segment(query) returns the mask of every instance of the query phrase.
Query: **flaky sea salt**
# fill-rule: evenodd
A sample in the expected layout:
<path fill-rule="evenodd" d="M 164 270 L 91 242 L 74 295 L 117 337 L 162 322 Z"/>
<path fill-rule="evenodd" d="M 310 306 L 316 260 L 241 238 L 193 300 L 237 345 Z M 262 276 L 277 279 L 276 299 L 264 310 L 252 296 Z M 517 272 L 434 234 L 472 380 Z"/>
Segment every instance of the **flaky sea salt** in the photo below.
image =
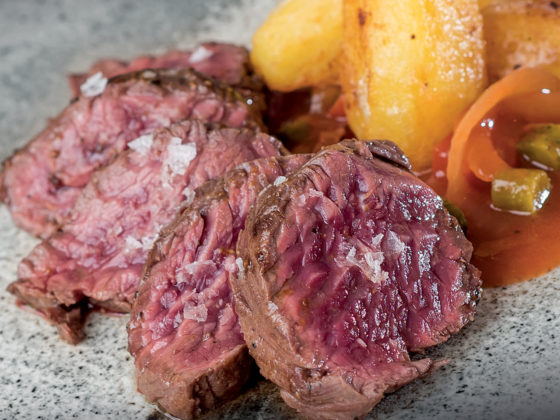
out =
<path fill-rule="evenodd" d="M 195 197 L 195 191 L 192 189 L 188 187 L 187 187 L 183 189 L 182 193 L 185 198 L 184 203 L 185 204 L 187 205 L 192 203 Z"/>
<path fill-rule="evenodd" d="M 143 155 L 147 155 L 151 149 L 153 142 L 153 134 L 146 134 L 148 135 L 143 135 L 128 143 L 128 147 L 133 150 Z"/>
<path fill-rule="evenodd" d="M 406 249 L 406 245 L 405 244 L 396 233 L 392 231 L 388 231 L 387 240 L 387 245 L 390 251 L 391 251 L 399 255 Z"/>
<path fill-rule="evenodd" d="M 184 175 L 188 167 L 197 154 L 196 145 L 193 143 L 181 144 L 181 138 L 173 137 L 168 147 L 168 156 L 165 162 L 166 166 L 170 169 L 173 174 L 180 175 Z"/>
<path fill-rule="evenodd" d="M 157 232 L 156 234 L 151 235 L 143 237 L 141 240 L 141 242 L 143 250 L 148 251 L 152 249 L 153 244 L 157 238 L 158 236 Z"/>
<path fill-rule="evenodd" d="M 97 96 L 103 92 L 107 85 L 109 79 L 105 78 L 101 72 L 98 72 L 88 78 L 80 87 L 81 92 L 84 96 L 89 97 Z"/>
<path fill-rule="evenodd" d="M 242 258 L 237 258 L 235 262 L 236 262 L 237 267 L 239 271 L 239 273 L 243 273 L 244 271 L 244 266 Z"/>
<path fill-rule="evenodd" d="M 371 281 L 375 283 L 381 280 L 386 280 L 388 277 L 388 273 L 382 270 L 381 265 L 384 260 L 384 256 L 382 252 L 367 252 L 363 255 L 367 264 L 371 270 Z"/>
<path fill-rule="evenodd" d="M 274 303 L 271 301 L 269 301 L 268 304 L 268 308 L 270 313 L 274 313 L 274 312 L 278 311 L 278 306 Z"/>
<path fill-rule="evenodd" d="M 278 176 L 275 180 L 274 182 L 274 186 L 276 186 L 280 185 L 286 181 L 286 177 L 282 176 Z"/>
<path fill-rule="evenodd" d="M 190 304 L 186 304 L 184 308 L 183 315 L 185 319 L 190 319 L 194 320 L 198 322 L 203 322 L 207 321 L 208 311 L 204 304 L 199 304 L 195 306 L 191 306 Z"/>
<path fill-rule="evenodd" d="M 156 72 L 155 72 L 151 70 L 145 70 L 144 72 L 143 70 L 142 76 L 147 79 L 152 79 L 156 77 L 157 76 Z"/>
<path fill-rule="evenodd" d="M 181 313 L 179 312 L 177 312 L 176 316 L 174 318 L 173 326 L 174 328 L 178 328 L 182 321 Z"/>
<path fill-rule="evenodd" d="M 200 46 L 194 50 L 191 55 L 189 59 L 190 63 L 195 63 L 200 62 L 211 57 L 214 53 L 203 46 Z"/>
<path fill-rule="evenodd" d="M 129 250 L 134 250 L 139 249 L 143 247 L 142 243 L 133 237 L 131 236 L 127 236 L 125 240 L 126 249 Z"/>
<path fill-rule="evenodd" d="M 383 240 L 384 236 L 382 233 L 379 233 L 379 234 L 372 238 L 371 242 L 373 247 L 379 247 L 382 240 Z"/>

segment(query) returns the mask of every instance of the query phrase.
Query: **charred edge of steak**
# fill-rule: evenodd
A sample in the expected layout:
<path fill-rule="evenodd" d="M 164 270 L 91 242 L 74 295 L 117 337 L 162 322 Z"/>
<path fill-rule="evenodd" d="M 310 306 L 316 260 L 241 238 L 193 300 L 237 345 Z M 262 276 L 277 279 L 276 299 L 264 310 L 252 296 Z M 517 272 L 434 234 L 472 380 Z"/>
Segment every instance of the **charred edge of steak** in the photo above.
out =
<path fill-rule="evenodd" d="M 353 139 L 341 141 L 337 144 L 325 147 L 321 150 L 339 150 L 349 152 L 366 159 L 372 159 L 376 158 L 406 170 L 411 171 L 411 165 L 407 157 L 397 144 L 388 140 L 361 140 Z"/>
<path fill-rule="evenodd" d="M 125 83 L 131 81 L 140 81 L 151 84 L 160 88 L 167 92 L 177 89 L 184 89 L 197 90 L 201 93 L 213 92 L 228 102 L 238 102 L 246 104 L 251 111 L 251 115 L 257 123 L 257 127 L 265 132 L 265 127 L 262 121 L 262 117 L 264 110 L 264 101 L 260 92 L 248 88 L 240 89 L 204 75 L 191 68 L 186 69 L 146 69 L 115 76 L 109 79 L 108 83 Z"/>
<path fill-rule="evenodd" d="M 245 346 L 238 346 L 227 355 L 218 369 L 207 369 L 187 378 L 173 374 L 171 369 L 168 379 L 171 385 L 178 382 L 180 386 L 172 386 L 164 392 L 154 395 L 147 395 L 145 391 L 157 387 L 161 388 L 163 379 L 159 371 L 152 372 L 152 368 L 149 364 L 138 378 L 138 390 L 146 395 L 149 402 L 156 404 L 164 412 L 181 419 L 194 419 L 205 415 L 239 396 L 254 370 L 254 363 Z"/>
<path fill-rule="evenodd" d="M 394 150 L 399 155 L 400 149 L 386 142 L 353 142 L 345 141 L 334 146 L 327 147 L 299 170 L 291 174 L 283 184 L 263 192 L 249 214 L 245 228 L 238 239 L 237 250 L 244 263 L 244 273 L 232 281 L 236 308 L 250 353 L 255 358 L 263 375 L 280 386 L 283 399 L 291 406 L 310 418 L 350 418 L 363 415 L 371 410 L 385 394 L 393 391 L 415 379 L 428 374 L 443 363 L 426 359 L 411 361 L 406 350 L 403 361 L 394 362 L 383 372 L 379 372 L 380 379 L 354 377 L 351 373 L 311 366 L 299 356 L 299 349 L 306 344 L 299 342 L 294 333 L 296 326 L 283 320 L 282 314 L 278 321 L 270 312 L 274 310 L 266 304 L 290 294 L 273 275 L 267 280 L 268 273 L 277 269 L 286 270 L 276 266 L 279 256 L 277 238 L 286 220 L 285 210 L 291 201 L 290 189 L 296 194 L 301 193 L 309 182 L 313 183 L 305 174 L 321 155 L 336 150 L 357 155 L 366 160 L 381 159 L 408 171 L 409 165 L 398 157 L 395 163 Z M 448 230 L 451 238 L 455 233 L 460 240 L 457 245 L 462 251 L 456 262 L 461 268 L 461 286 L 468 298 L 455 309 L 460 315 L 458 325 L 454 321 L 440 330 L 439 343 L 448 339 L 450 333 L 455 333 L 473 317 L 475 306 L 480 297 L 481 285 L 478 270 L 469 263 L 472 247 L 464 237 L 456 221 L 441 205 L 436 210 L 443 230 Z"/>
<path fill-rule="evenodd" d="M 181 54 L 182 58 L 178 60 L 175 67 L 162 67 L 165 68 L 174 68 L 183 69 L 192 68 L 196 70 L 196 66 L 201 62 L 194 63 L 190 62 L 190 56 L 197 49 L 201 47 L 212 50 L 212 54 L 209 59 L 202 60 L 202 62 L 212 62 L 215 54 L 221 55 L 225 54 L 234 57 L 241 53 L 241 59 L 237 70 L 238 80 L 228 82 L 222 79 L 222 82 L 226 82 L 248 96 L 257 92 L 262 92 L 265 86 L 263 78 L 259 76 L 255 73 L 249 57 L 249 52 L 246 47 L 239 45 L 211 41 L 200 44 L 190 51 L 178 51 L 180 50 L 169 51 L 161 55 L 151 55 L 135 57 L 131 60 L 122 60 L 114 58 L 107 58 L 96 61 L 93 65 L 87 72 L 70 74 L 68 76 L 69 83 L 72 91 L 79 95 L 81 83 L 84 83 L 89 75 L 95 73 L 94 69 L 100 64 L 107 62 L 115 63 L 123 68 L 116 70 L 121 74 L 128 73 L 133 70 L 126 71 L 137 59 L 144 58 L 155 60 L 156 62 L 160 59 L 173 54 Z M 149 69 L 160 68 L 157 64 L 153 63 L 144 69 Z M 209 76 L 204 76 L 221 81 L 220 77 Z M 76 95 L 71 101 L 78 100 Z M 184 60 L 183 64 L 179 63 Z"/>
<path fill-rule="evenodd" d="M 12 283 L 8 286 L 7 291 L 14 295 L 18 301 L 23 303 L 33 308 L 41 308 L 35 310 L 56 327 L 61 338 L 65 341 L 71 344 L 78 344 L 85 336 L 83 330 L 84 323 L 87 316 L 91 309 L 86 300 L 81 300 L 77 303 L 69 306 L 63 305 L 53 296 L 47 296 L 39 292 L 33 293 L 35 289 L 28 281 L 21 281 Z"/>

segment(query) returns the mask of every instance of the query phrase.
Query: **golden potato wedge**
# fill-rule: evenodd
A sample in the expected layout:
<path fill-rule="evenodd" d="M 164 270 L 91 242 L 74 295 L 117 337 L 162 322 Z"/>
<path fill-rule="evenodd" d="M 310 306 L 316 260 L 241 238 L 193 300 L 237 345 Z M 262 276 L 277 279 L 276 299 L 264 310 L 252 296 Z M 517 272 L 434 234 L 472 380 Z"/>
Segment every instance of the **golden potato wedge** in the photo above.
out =
<path fill-rule="evenodd" d="M 484 8 L 482 12 L 484 21 L 484 35 L 487 42 L 487 62 L 489 79 L 493 82 L 519 67 L 534 67 L 540 65 L 552 63 L 560 59 L 560 3 L 540 0 L 513 0 L 496 3 Z"/>
<path fill-rule="evenodd" d="M 426 170 L 431 164 L 434 145 L 450 134 L 457 119 L 486 86 L 482 21 L 477 0 L 350 0 L 345 0 L 343 9 L 344 21 L 344 39 L 341 75 L 346 111 L 351 128 L 360 139 L 383 138 L 395 141 L 406 153 L 417 171 Z"/>
<path fill-rule="evenodd" d="M 506 2 L 511 0 L 478 0 L 479 6 L 481 10 L 490 5 L 495 3 L 502 2 Z"/>
<path fill-rule="evenodd" d="M 547 70 L 553 74 L 557 77 L 560 78 L 560 61 L 555 61 L 555 62 L 548 64 L 540 66 L 541 67 Z"/>
<path fill-rule="evenodd" d="M 337 83 L 339 71 L 338 63 L 342 41 L 342 0 L 288 0 L 273 11 L 265 22 L 253 36 L 251 59 L 257 73 L 262 75 L 270 88 L 281 91 L 287 91 L 309 86 L 318 86 Z"/>

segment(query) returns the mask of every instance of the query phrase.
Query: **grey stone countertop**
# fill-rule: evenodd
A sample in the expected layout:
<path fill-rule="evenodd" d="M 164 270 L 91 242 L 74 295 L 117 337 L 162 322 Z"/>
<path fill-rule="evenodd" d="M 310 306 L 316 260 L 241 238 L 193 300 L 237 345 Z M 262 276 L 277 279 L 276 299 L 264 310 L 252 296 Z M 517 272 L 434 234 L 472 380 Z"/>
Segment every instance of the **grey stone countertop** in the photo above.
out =
<path fill-rule="evenodd" d="M 4 158 L 42 129 L 47 118 L 54 116 L 67 104 L 70 95 L 65 76 L 67 72 L 84 70 L 96 59 L 109 56 L 129 58 L 141 53 L 157 53 L 173 48 L 189 47 L 201 40 L 225 40 L 249 45 L 251 34 L 277 2 L 273 0 L 215 1 L 193 0 L 154 1 L 144 0 L 0 0 L 0 158 Z M 485 290 L 476 321 L 446 343 L 430 350 L 427 355 L 436 358 L 451 358 L 448 365 L 386 397 L 370 414 L 371 418 L 398 419 L 551 419 L 560 417 L 560 270 L 545 277 L 506 288 Z M 5 207 L 0 207 L 0 303 L 3 315 L 0 319 L 0 419 L 53 419 L 81 418 L 96 419 L 158 419 L 161 415 L 135 391 L 133 362 L 126 349 L 126 317 L 111 317 L 93 313 L 86 326 L 87 339 L 75 347 L 60 341 L 54 328 L 31 312 L 14 306 L 14 298 L 4 290 L 15 278 L 18 261 L 30 251 L 37 241 L 15 228 Z M 284 405 L 274 385 L 263 380 L 258 380 L 243 396 L 214 413 L 215 418 L 262 419 L 293 418 L 296 414 Z"/>

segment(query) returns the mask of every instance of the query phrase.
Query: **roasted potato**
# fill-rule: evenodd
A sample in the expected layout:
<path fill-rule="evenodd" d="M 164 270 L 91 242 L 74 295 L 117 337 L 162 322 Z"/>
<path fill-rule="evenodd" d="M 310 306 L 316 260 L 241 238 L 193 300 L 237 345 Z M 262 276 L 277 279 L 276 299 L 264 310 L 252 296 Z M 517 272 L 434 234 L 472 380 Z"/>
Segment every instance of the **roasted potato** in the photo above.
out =
<path fill-rule="evenodd" d="M 540 65 L 552 63 L 560 59 L 560 3 L 540 0 L 529 0 L 513 1 L 509 0 L 490 5 L 482 10 L 484 22 L 484 35 L 487 42 L 487 64 L 490 81 L 496 81 L 518 67 L 534 67 Z"/>
<path fill-rule="evenodd" d="M 494 3 L 501 2 L 510 1 L 508 0 L 478 0 L 479 6 L 481 10 L 490 5 Z"/>
<path fill-rule="evenodd" d="M 351 128 L 360 139 L 380 138 L 394 140 L 406 153 L 417 171 L 426 170 L 431 164 L 434 145 L 450 134 L 457 119 L 486 86 L 482 21 L 477 0 L 404 0 L 397 2 L 390 0 L 345 0 L 343 9 L 344 25 L 344 39 L 341 75 L 346 111 Z"/>
<path fill-rule="evenodd" d="M 553 74 L 557 77 L 560 78 L 560 61 L 555 61 L 555 62 L 541 66 L 543 68 L 547 70 Z"/>
<path fill-rule="evenodd" d="M 271 13 L 266 21 L 253 36 L 253 46 L 251 56 L 252 62 L 257 72 L 262 75 L 270 88 L 281 91 L 287 91 L 309 86 L 318 86 L 337 83 L 339 71 L 338 63 L 342 41 L 342 0 L 287 0 Z"/>

